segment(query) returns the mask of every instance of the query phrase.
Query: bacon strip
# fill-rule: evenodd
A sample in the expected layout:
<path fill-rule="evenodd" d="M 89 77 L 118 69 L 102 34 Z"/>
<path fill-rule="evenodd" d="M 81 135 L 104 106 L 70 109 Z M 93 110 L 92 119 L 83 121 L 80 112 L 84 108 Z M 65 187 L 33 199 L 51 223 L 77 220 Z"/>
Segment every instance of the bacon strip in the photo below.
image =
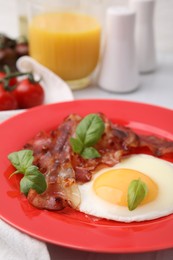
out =
<path fill-rule="evenodd" d="M 166 140 L 162 138 L 159 138 L 155 136 L 140 136 L 140 147 L 148 147 L 155 156 L 162 156 L 169 153 L 173 153 L 173 141 Z"/>
<path fill-rule="evenodd" d="M 74 153 L 73 152 L 70 145 L 70 137 L 75 135 L 75 131 L 78 124 L 82 118 L 80 116 L 72 114 L 66 118 L 63 123 L 58 126 L 58 128 L 48 133 L 44 132 L 41 132 L 35 136 L 32 140 L 27 143 L 24 148 L 32 149 L 34 153 L 34 164 L 38 166 L 40 170 L 45 176 L 48 187 L 46 191 L 42 194 L 37 194 L 34 190 L 30 190 L 28 197 L 29 202 L 37 208 L 44 208 L 50 210 L 60 210 L 67 206 L 75 208 L 80 204 L 80 196 L 77 183 L 84 183 L 90 181 L 94 172 L 101 168 L 112 166 L 119 162 L 122 158 L 122 157 L 133 153 L 142 147 L 148 147 L 154 156 L 160 156 L 167 153 L 173 153 L 173 141 L 169 141 L 153 136 L 148 136 L 138 135 L 133 131 L 127 127 L 114 124 L 103 114 L 99 113 L 105 123 L 105 131 L 100 141 L 95 146 L 101 155 L 101 158 L 90 159 L 86 160 L 79 155 Z"/>
<path fill-rule="evenodd" d="M 40 170 L 45 176 L 48 186 L 46 191 L 42 194 L 38 194 L 32 190 L 28 193 L 28 201 L 36 207 L 39 208 L 43 208 L 51 210 L 58 210 L 62 209 L 68 205 L 75 207 L 77 207 L 80 202 L 80 196 L 77 184 L 75 178 L 75 173 L 71 164 L 71 148 L 69 144 L 69 139 L 72 134 L 73 133 L 80 118 L 76 116 L 70 116 L 55 130 L 48 133 L 42 132 L 35 136 L 35 138 L 26 144 L 24 148 L 31 149 L 34 151 L 34 164 L 38 166 Z"/>

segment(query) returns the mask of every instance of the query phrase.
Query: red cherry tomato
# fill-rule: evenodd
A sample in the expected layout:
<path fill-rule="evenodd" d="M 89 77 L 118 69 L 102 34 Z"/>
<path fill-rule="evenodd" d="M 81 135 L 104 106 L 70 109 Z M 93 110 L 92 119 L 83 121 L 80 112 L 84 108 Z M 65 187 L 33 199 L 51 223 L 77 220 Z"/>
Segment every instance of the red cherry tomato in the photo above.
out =
<path fill-rule="evenodd" d="M 12 77 L 9 81 L 9 86 L 13 86 L 17 84 L 18 82 L 17 78 L 15 76 L 13 79 Z M 0 72 L 0 79 L 3 79 L 6 75 L 6 73 L 2 72 Z"/>
<path fill-rule="evenodd" d="M 6 110 L 10 110 L 17 109 L 18 105 L 16 99 L 11 92 L 5 91 L 3 88 L 2 83 L 0 86 L 0 111 Z"/>
<path fill-rule="evenodd" d="M 43 103 L 44 97 L 44 91 L 41 85 L 37 82 L 32 82 L 27 78 L 18 82 L 18 84 L 16 88 L 13 92 L 14 96 L 16 97 L 19 108 L 29 108 L 40 105 Z"/>

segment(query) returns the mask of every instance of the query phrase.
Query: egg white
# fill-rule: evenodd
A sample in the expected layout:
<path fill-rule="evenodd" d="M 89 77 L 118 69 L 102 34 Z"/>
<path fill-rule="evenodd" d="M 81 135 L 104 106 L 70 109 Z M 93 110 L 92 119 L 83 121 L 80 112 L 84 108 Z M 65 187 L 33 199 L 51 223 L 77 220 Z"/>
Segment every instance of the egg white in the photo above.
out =
<path fill-rule="evenodd" d="M 79 211 L 83 212 L 87 214 L 99 217 L 117 221 L 126 222 L 141 221 L 155 219 L 173 213 L 173 164 L 161 159 L 149 155 L 141 154 L 130 156 L 119 163 L 113 167 L 104 169 L 99 171 L 95 173 L 91 181 L 82 185 L 79 185 L 80 195 L 81 193 L 81 202 L 79 206 Z M 114 168 L 114 169 L 123 168 L 134 169 L 150 177 L 158 186 L 158 195 L 155 200 L 148 203 L 144 205 L 138 207 L 132 211 L 131 211 L 126 207 L 112 204 L 104 200 L 97 196 L 93 188 L 93 183 L 96 178 L 103 173 Z"/>

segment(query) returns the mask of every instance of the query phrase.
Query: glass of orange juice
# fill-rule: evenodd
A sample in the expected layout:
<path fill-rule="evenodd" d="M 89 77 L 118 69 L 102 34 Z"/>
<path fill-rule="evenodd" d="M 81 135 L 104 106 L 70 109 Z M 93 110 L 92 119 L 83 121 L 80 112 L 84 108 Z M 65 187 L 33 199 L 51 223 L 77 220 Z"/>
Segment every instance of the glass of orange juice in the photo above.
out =
<path fill-rule="evenodd" d="M 77 89 L 86 87 L 90 81 L 90 77 L 96 68 L 99 59 L 100 51 L 101 26 L 99 20 L 99 2 L 95 0 L 36 0 L 28 0 L 28 6 L 29 26 L 28 30 L 29 44 L 29 49 L 30 55 L 42 64 L 50 69 L 64 80 L 67 81 L 72 89 Z"/>

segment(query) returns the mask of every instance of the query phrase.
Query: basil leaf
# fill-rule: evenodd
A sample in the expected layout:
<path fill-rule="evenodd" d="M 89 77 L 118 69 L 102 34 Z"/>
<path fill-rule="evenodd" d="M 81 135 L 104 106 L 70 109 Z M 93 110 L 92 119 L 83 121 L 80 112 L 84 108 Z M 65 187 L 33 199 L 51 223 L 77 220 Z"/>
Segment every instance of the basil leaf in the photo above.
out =
<path fill-rule="evenodd" d="M 21 173 L 25 173 L 26 169 L 31 165 L 32 165 L 33 161 L 33 151 L 31 150 L 20 150 L 22 151 L 14 152 L 8 155 L 8 158 L 11 162 L 14 167 Z"/>
<path fill-rule="evenodd" d="M 93 147 L 92 146 L 96 144 L 98 142 L 102 135 L 105 129 L 105 126 L 103 121 L 99 115 L 95 114 L 89 114 L 82 120 L 81 120 L 76 129 L 76 138 L 70 138 L 70 143 L 74 152 L 80 154 L 83 158 L 87 159 L 100 157 L 100 155 L 98 151 Z"/>
<path fill-rule="evenodd" d="M 130 184 L 128 188 L 128 209 L 131 211 L 135 209 L 141 202 L 146 196 L 148 191 L 147 185 L 142 181 L 139 179 L 137 180 L 133 180 Z"/>
<path fill-rule="evenodd" d="M 34 165 L 32 165 L 28 167 L 23 178 L 21 179 L 20 184 L 20 188 L 21 192 L 27 195 L 29 191 L 31 188 L 35 190 L 38 194 L 42 193 L 46 190 L 47 186 L 44 176 L 38 169 L 38 167 Z"/>
<path fill-rule="evenodd" d="M 96 158 L 100 157 L 100 155 L 96 149 L 92 147 L 88 147 L 84 148 L 84 149 L 81 154 L 82 157 L 86 159 Z"/>
<path fill-rule="evenodd" d="M 31 188 L 37 191 L 37 193 L 41 193 L 45 191 L 47 187 L 46 181 L 44 176 L 39 170 L 37 166 L 33 165 L 34 158 L 32 150 L 20 150 L 22 151 L 14 152 L 8 155 L 8 158 L 11 162 L 13 166 L 18 170 L 14 172 L 14 173 L 10 175 L 10 177 L 14 175 L 13 174 L 21 173 L 24 175 L 20 182 L 20 189 L 26 196 Z"/>
<path fill-rule="evenodd" d="M 78 125 L 76 129 L 76 134 L 77 136 L 81 141 L 84 145 L 86 147 L 92 146 L 98 142 L 98 141 L 101 137 L 103 133 L 105 128 L 103 120 L 96 114 L 90 114 L 84 118 Z"/>
<path fill-rule="evenodd" d="M 80 154 L 82 152 L 83 148 L 83 144 L 80 140 L 80 139 L 75 138 L 71 137 L 70 139 L 70 143 L 74 152 L 78 154 Z"/>

